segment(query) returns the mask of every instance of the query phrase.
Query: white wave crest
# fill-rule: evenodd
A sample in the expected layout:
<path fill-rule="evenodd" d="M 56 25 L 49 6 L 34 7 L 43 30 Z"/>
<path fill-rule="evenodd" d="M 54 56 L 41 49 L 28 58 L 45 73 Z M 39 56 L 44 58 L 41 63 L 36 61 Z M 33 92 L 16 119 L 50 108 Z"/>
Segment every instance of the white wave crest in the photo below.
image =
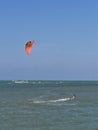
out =
<path fill-rule="evenodd" d="M 20 80 L 15 80 L 14 83 L 20 84 L 29 83 L 28 81 Z"/>
<path fill-rule="evenodd" d="M 62 102 L 74 100 L 76 97 L 74 96 L 67 98 L 62 98 L 54 100 L 48 100 L 46 101 L 42 100 L 44 101 L 40 100 L 36 100 L 34 101 L 33 99 L 33 103 L 51 103 Z"/>

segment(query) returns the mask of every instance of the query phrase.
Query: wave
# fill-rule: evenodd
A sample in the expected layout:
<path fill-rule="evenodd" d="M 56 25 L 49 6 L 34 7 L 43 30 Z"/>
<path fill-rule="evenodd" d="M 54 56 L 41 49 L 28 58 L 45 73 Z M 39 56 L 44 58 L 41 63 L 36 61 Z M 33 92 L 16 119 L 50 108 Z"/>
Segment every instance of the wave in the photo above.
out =
<path fill-rule="evenodd" d="M 28 81 L 20 80 L 16 80 L 12 82 L 15 82 L 13 83 L 19 84 L 30 83 Z"/>
<path fill-rule="evenodd" d="M 33 103 L 50 103 L 63 102 L 75 100 L 75 99 L 76 98 L 74 94 L 72 97 L 64 98 L 62 98 L 54 100 L 46 100 L 48 101 L 42 100 L 33 100 Z"/>

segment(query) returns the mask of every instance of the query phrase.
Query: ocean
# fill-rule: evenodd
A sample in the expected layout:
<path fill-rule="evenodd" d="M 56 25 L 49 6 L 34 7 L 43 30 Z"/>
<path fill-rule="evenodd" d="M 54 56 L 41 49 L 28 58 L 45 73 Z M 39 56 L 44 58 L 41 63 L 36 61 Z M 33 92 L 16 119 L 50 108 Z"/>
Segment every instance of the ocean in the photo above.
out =
<path fill-rule="evenodd" d="M 0 81 L 0 130 L 98 130 L 98 81 L 16 81 L 12 80 L 14 81 Z M 75 99 L 71 100 L 66 100 L 69 99 L 75 95 Z"/>

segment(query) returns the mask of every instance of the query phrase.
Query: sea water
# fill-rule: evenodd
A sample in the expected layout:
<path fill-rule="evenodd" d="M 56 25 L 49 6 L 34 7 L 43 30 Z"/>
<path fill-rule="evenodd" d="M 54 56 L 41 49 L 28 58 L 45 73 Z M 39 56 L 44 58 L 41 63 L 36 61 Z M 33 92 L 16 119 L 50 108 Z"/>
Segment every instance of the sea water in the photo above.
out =
<path fill-rule="evenodd" d="M 98 130 L 98 81 L 0 81 L 0 130 Z M 73 95 L 77 95 L 75 99 L 70 101 L 64 100 L 65 99 L 72 97 Z"/>

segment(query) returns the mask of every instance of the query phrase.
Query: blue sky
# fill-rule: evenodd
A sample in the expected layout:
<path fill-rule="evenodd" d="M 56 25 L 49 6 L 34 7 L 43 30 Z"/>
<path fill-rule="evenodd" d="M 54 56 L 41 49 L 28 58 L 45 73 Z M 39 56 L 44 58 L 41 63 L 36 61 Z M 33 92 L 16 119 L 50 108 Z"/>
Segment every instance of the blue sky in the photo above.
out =
<path fill-rule="evenodd" d="M 7 1 L 8 0 L 2 0 L 0 4 L 0 63 L 0 79 L 9 80 L 27 79 L 34 80 L 98 80 L 98 22 L 98 0 L 19 0 L 15 1 L 11 0 Z M 36 44 L 32 48 L 30 56 L 27 56 L 24 51 L 25 43 L 30 40 L 35 40 Z"/>

